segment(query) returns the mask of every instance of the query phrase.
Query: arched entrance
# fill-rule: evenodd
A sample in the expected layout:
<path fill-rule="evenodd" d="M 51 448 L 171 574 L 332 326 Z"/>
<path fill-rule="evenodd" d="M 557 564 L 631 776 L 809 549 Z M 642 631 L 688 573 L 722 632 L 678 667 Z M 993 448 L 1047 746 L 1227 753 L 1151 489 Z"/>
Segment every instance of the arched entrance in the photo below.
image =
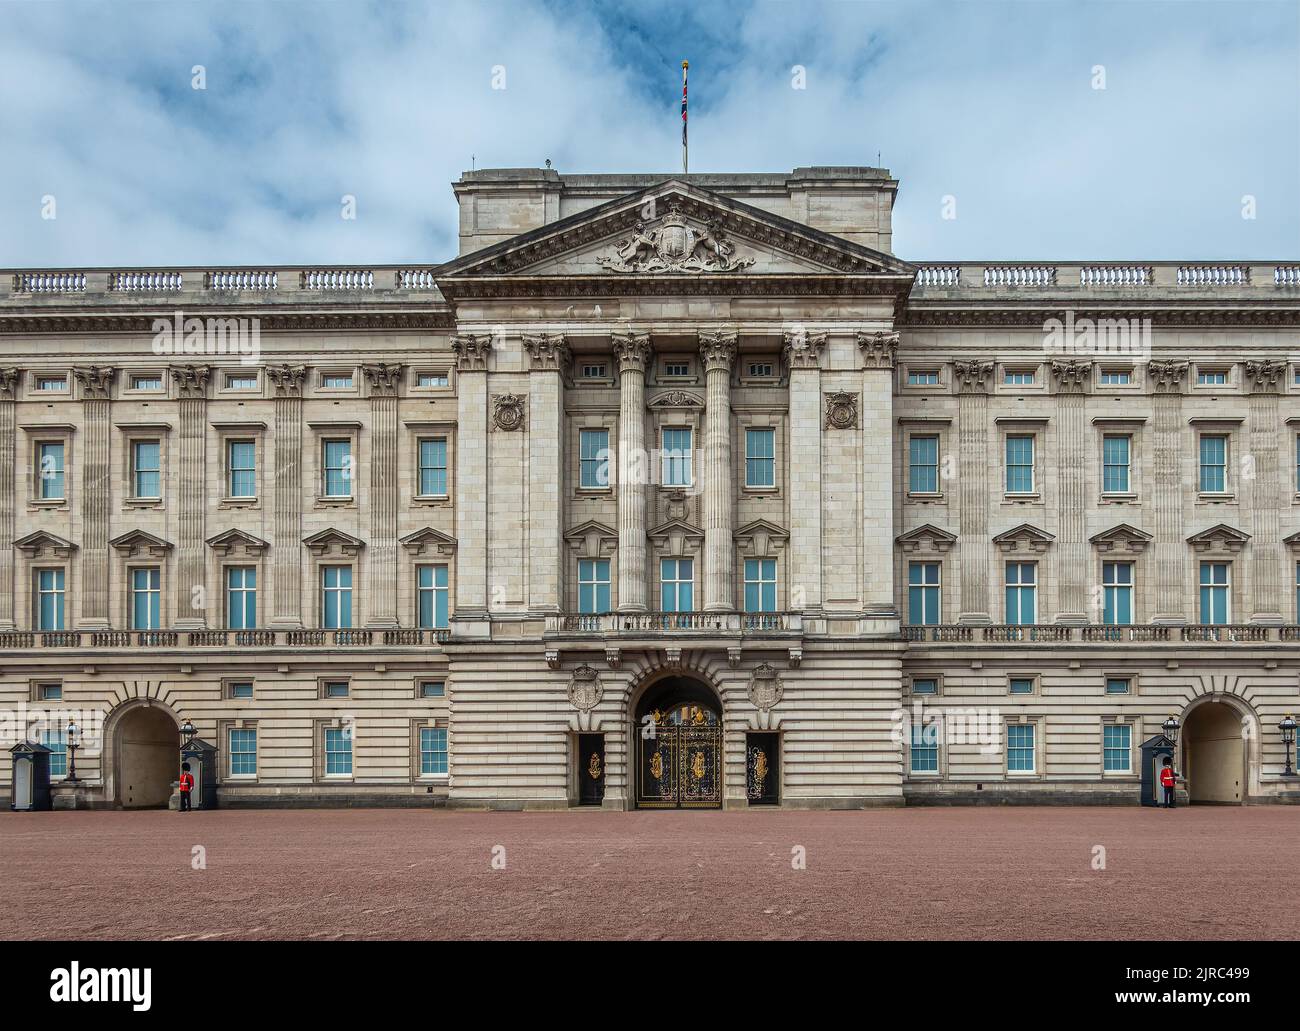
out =
<path fill-rule="evenodd" d="M 179 774 L 179 726 L 167 709 L 159 705 L 137 705 L 123 711 L 115 721 L 112 731 L 114 790 L 114 803 L 124 808 L 158 808 L 167 806 L 172 791 L 171 784 Z"/>
<path fill-rule="evenodd" d="M 1191 803 L 1220 804 L 1243 804 L 1246 794 L 1246 740 L 1242 713 L 1231 704 L 1220 701 L 1207 701 L 1190 707 L 1185 717 L 1180 739 L 1183 753 L 1182 772 L 1186 780 Z"/>
<path fill-rule="evenodd" d="M 635 725 L 637 766 L 636 808 L 661 809 L 672 808 L 717 809 L 722 807 L 723 773 L 723 743 L 721 706 L 716 696 L 705 684 L 687 677 L 670 677 L 649 686 L 637 704 Z"/>

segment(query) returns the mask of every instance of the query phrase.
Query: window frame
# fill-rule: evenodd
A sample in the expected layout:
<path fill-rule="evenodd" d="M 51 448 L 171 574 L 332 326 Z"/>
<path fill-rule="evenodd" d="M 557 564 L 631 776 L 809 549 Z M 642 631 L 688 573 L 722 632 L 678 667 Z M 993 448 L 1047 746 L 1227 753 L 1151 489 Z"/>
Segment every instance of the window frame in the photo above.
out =
<path fill-rule="evenodd" d="M 1029 432 L 1015 431 L 1005 433 L 1003 441 L 1003 475 L 1004 497 L 1019 498 L 1035 497 L 1039 496 L 1037 470 L 1037 434 Z M 1027 466 L 1022 462 L 1011 463 L 1011 447 L 1013 441 L 1029 441 L 1029 461 Z M 1013 468 L 1018 470 L 1029 468 L 1029 484 L 1027 490 L 1012 490 L 1012 472 Z"/>
<path fill-rule="evenodd" d="M 1036 778 L 1041 776 L 1042 758 L 1042 736 L 1038 719 L 1008 718 L 1004 724 L 1004 743 L 1003 754 L 1004 776 L 1008 779 Z M 1028 751 L 1033 764 L 1030 769 L 1012 769 L 1011 763 L 1012 755 L 1012 729 L 1026 729 L 1030 731 L 1031 741 Z M 1025 750 L 1023 745 L 1016 746 L 1021 752 Z"/>
<path fill-rule="evenodd" d="M 777 475 L 777 427 L 773 425 L 745 425 L 741 427 L 744 440 L 744 490 L 751 492 L 767 492 L 776 491 L 779 485 Z M 770 454 L 765 455 L 751 454 L 751 439 L 766 438 L 770 444 Z M 769 482 L 755 482 L 750 475 L 756 467 L 755 463 L 765 463 L 769 473 Z"/>
<path fill-rule="evenodd" d="M 36 633 L 59 633 L 68 629 L 68 569 L 65 565 L 50 564 L 48 565 L 33 565 L 30 570 L 32 578 L 32 627 Z M 42 603 L 47 592 L 56 598 L 58 626 L 49 627 L 43 626 Z M 58 589 L 46 592 L 41 589 L 40 578 L 47 573 L 59 574 L 62 582 Z"/>

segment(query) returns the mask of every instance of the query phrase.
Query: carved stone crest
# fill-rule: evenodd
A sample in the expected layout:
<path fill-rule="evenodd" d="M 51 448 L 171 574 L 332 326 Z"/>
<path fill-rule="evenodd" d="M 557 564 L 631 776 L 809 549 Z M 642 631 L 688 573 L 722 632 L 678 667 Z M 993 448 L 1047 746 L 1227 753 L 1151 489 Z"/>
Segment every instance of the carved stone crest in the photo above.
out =
<path fill-rule="evenodd" d="M 583 712 L 589 711 L 599 704 L 603 696 L 603 688 L 598 670 L 589 665 L 584 664 L 574 669 L 568 688 L 568 699 L 573 706 Z"/>
<path fill-rule="evenodd" d="M 851 392 L 830 392 L 825 395 L 825 427 L 833 429 L 852 429 L 858 427 L 858 394 Z"/>
<path fill-rule="evenodd" d="M 668 213 L 656 221 L 638 221 L 631 234 L 616 245 L 614 254 L 597 257 L 598 265 L 612 272 L 635 273 L 689 272 L 702 273 L 732 272 L 754 264 L 753 258 L 736 258 L 734 245 L 727 236 L 719 220 L 711 218 L 701 226 L 691 224 L 674 201 L 670 205 Z"/>
<path fill-rule="evenodd" d="M 747 695 L 751 703 L 757 708 L 765 712 L 780 702 L 784 691 L 783 683 L 776 668 L 768 663 L 763 663 L 754 669 L 747 687 Z"/>
<path fill-rule="evenodd" d="M 524 411 L 525 399 L 520 395 L 509 393 L 498 395 L 492 395 L 493 412 L 492 416 L 494 425 L 500 430 L 509 432 L 522 429 L 524 425 Z"/>

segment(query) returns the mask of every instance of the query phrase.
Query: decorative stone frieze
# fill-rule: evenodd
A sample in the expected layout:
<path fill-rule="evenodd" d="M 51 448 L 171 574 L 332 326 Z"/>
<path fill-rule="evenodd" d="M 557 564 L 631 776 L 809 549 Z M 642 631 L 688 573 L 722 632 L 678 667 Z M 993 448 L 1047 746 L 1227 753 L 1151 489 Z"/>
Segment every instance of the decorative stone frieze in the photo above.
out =
<path fill-rule="evenodd" d="M 597 263 L 608 271 L 620 273 L 711 273 L 734 272 L 752 265 L 755 259 L 737 257 L 735 245 L 731 242 L 719 220 L 710 218 L 701 226 L 688 220 L 681 210 L 678 200 L 670 200 L 668 213 L 656 220 L 638 221 L 629 236 L 617 242 L 612 255 L 598 256 Z"/>

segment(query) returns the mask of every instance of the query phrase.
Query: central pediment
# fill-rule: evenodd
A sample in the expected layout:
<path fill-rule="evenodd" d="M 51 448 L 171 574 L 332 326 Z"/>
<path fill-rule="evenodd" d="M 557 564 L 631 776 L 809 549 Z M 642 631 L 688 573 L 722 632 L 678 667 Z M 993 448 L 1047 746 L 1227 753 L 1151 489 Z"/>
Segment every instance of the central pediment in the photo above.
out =
<path fill-rule="evenodd" d="M 487 277 L 598 278 L 614 292 L 653 282 L 671 290 L 673 281 L 711 280 L 727 290 L 726 284 L 775 277 L 862 277 L 861 292 L 878 293 L 906 292 L 916 268 L 892 256 L 679 180 L 669 180 L 567 217 L 451 261 L 435 273 L 445 295 L 454 296 Z"/>

